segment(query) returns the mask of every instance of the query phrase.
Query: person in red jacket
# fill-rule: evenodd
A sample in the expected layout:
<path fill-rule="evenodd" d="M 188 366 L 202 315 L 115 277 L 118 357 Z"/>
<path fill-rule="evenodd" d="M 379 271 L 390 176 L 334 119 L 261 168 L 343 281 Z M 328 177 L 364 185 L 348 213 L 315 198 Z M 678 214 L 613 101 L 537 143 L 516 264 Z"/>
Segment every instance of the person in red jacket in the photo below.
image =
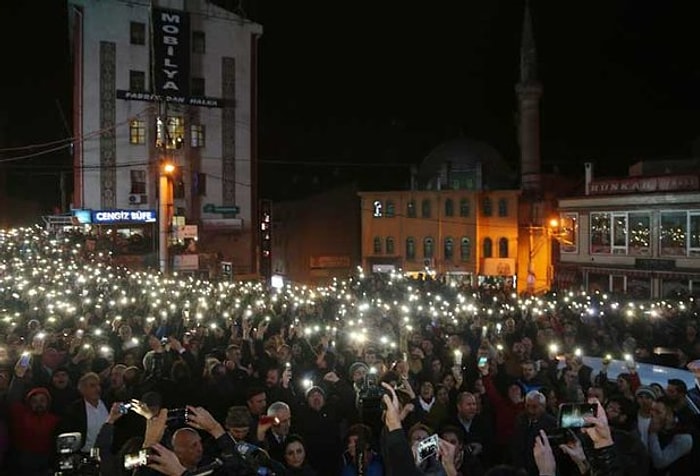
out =
<path fill-rule="evenodd" d="M 495 386 L 487 366 L 481 369 L 483 376 L 483 382 L 487 396 L 493 408 L 495 417 L 495 428 L 496 444 L 500 447 L 506 448 L 514 432 L 515 424 L 517 416 L 524 410 L 524 391 L 522 386 L 518 383 L 514 381 L 508 385 L 508 396 L 504 397 Z"/>
<path fill-rule="evenodd" d="M 55 452 L 55 431 L 59 422 L 59 417 L 49 412 L 51 397 L 48 389 L 41 387 L 37 387 L 28 392 L 23 402 L 15 402 L 11 405 L 10 416 L 10 437 L 13 448 L 13 460 L 17 474 L 38 474 L 49 469 L 51 459 Z"/>

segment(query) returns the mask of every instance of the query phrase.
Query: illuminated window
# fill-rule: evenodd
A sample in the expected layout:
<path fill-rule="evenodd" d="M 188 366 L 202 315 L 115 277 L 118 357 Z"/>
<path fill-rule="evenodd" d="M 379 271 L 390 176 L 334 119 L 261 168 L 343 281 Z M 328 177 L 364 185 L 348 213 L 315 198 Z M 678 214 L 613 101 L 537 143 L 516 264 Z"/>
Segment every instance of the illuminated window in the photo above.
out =
<path fill-rule="evenodd" d="M 131 169 L 130 172 L 131 185 L 130 190 L 130 194 L 146 194 L 146 170 L 142 169 Z"/>
<path fill-rule="evenodd" d="M 381 254 L 382 250 L 382 241 L 380 237 L 375 237 L 373 241 L 373 253 L 376 254 Z"/>
<path fill-rule="evenodd" d="M 609 213 L 591 213 L 590 218 L 590 250 L 592 254 L 611 253 L 611 218 Z"/>
<path fill-rule="evenodd" d="M 486 258 L 491 258 L 492 256 L 492 248 L 493 244 L 491 238 L 485 238 L 483 242 L 483 257 Z"/>
<path fill-rule="evenodd" d="M 637 213 L 631 212 L 628 216 L 628 253 L 632 255 L 642 255 L 646 256 L 650 255 L 651 236 L 650 215 L 649 213 Z"/>
<path fill-rule="evenodd" d="M 471 251 L 471 246 L 470 239 L 467 237 L 463 237 L 461 238 L 460 247 L 460 255 L 461 261 L 467 261 L 470 259 Z"/>
<path fill-rule="evenodd" d="M 429 199 L 424 199 L 422 202 L 421 207 L 422 217 L 425 218 L 430 218 L 431 214 L 431 203 Z"/>
<path fill-rule="evenodd" d="M 395 215 L 395 204 L 393 200 L 387 200 L 386 203 L 385 212 L 385 216 L 388 217 L 394 217 Z"/>
<path fill-rule="evenodd" d="M 662 212 L 660 222 L 660 255 L 665 256 L 681 256 L 686 254 L 687 224 L 687 212 Z"/>
<path fill-rule="evenodd" d="M 689 251 L 690 255 L 696 256 L 700 255 L 700 213 L 689 213 L 689 227 L 688 231 L 689 247 Z"/>
<path fill-rule="evenodd" d="M 578 253 L 578 214 L 564 214 L 560 216 L 559 228 L 555 231 L 557 234 L 557 239 L 560 244 L 560 250 L 564 253 Z"/>
<path fill-rule="evenodd" d="M 146 135 L 145 121 L 139 120 L 130 120 L 129 135 L 131 144 L 145 144 L 145 133 Z"/>
<path fill-rule="evenodd" d="M 432 238 L 430 237 L 426 237 L 425 239 L 424 237 L 423 248 L 423 256 L 425 259 L 429 259 L 433 258 L 434 254 L 434 243 Z"/>
<path fill-rule="evenodd" d="M 484 197 L 482 201 L 482 215 L 488 217 L 492 216 L 492 202 L 490 198 L 488 197 Z"/>
<path fill-rule="evenodd" d="M 507 199 L 503 198 L 500 198 L 498 202 L 498 216 L 501 217 L 507 217 L 508 215 L 508 204 Z"/>
<path fill-rule="evenodd" d="M 450 261 L 453 259 L 454 253 L 454 240 L 450 237 L 448 237 L 444 239 L 444 258 L 446 261 Z"/>
<path fill-rule="evenodd" d="M 409 200 L 407 204 L 407 212 L 406 210 L 407 217 L 411 218 L 415 218 L 416 216 L 416 205 L 414 200 Z"/>
<path fill-rule="evenodd" d="M 508 256 L 508 239 L 504 237 L 499 239 L 499 258 L 507 258 Z"/>
<path fill-rule="evenodd" d="M 415 242 L 414 238 L 410 237 L 406 239 L 406 259 L 409 260 L 415 260 Z"/>
<path fill-rule="evenodd" d="M 165 121 L 161 118 L 157 118 L 157 147 L 169 149 L 181 149 L 184 139 L 184 121 L 182 117 L 178 116 L 169 116 Z"/>
<path fill-rule="evenodd" d="M 460 217 L 468 217 L 470 213 L 470 204 L 469 199 L 464 198 L 460 200 Z"/>
<path fill-rule="evenodd" d="M 203 148 L 205 145 L 205 133 L 204 126 L 200 124 L 193 124 L 190 126 L 191 138 L 191 148 Z"/>
<path fill-rule="evenodd" d="M 385 248 L 386 254 L 391 255 L 395 254 L 395 245 L 394 238 L 392 237 L 387 237 L 386 240 L 385 244 Z"/>
<path fill-rule="evenodd" d="M 454 203 L 452 199 L 449 198 L 445 200 L 444 209 L 444 213 L 446 217 L 450 217 L 454 216 Z"/>

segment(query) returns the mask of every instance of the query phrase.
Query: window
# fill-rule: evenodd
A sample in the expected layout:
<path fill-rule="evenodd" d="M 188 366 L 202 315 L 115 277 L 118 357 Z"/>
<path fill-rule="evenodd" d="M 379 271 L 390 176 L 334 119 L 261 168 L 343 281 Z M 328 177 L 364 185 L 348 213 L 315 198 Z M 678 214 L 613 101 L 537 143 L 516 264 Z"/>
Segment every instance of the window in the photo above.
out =
<path fill-rule="evenodd" d="M 191 77 L 191 95 L 197 97 L 205 97 L 205 79 L 200 77 Z"/>
<path fill-rule="evenodd" d="M 444 209 L 444 214 L 446 217 L 450 217 L 454 216 L 454 203 L 452 199 L 449 198 L 445 200 Z"/>
<path fill-rule="evenodd" d="M 557 238 L 560 244 L 560 251 L 566 253 L 577 253 L 578 251 L 577 243 L 578 231 L 578 214 L 564 214 L 560 216 L 559 228 L 557 231 Z"/>
<path fill-rule="evenodd" d="M 689 255 L 696 256 L 700 255 L 700 213 L 689 213 L 689 226 L 688 230 L 689 248 Z"/>
<path fill-rule="evenodd" d="M 431 203 L 429 199 L 424 199 L 422 202 L 421 207 L 422 217 L 425 218 L 430 218 L 431 214 Z"/>
<path fill-rule="evenodd" d="M 665 256 L 681 256 L 686 254 L 687 218 L 687 212 L 662 212 L 660 224 L 660 255 Z"/>
<path fill-rule="evenodd" d="M 486 258 L 491 258 L 492 256 L 492 242 L 491 238 L 485 238 L 483 242 L 483 257 Z"/>
<path fill-rule="evenodd" d="M 178 116 L 171 116 L 167 118 L 167 123 L 160 118 L 157 119 L 157 141 L 156 146 L 160 148 L 173 149 L 180 149 L 182 146 L 184 138 L 184 121 L 182 117 Z"/>
<path fill-rule="evenodd" d="M 395 215 L 395 205 L 394 201 L 390 200 L 387 200 L 386 203 L 385 212 L 385 216 L 388 217 L 394 217 Z"/>
<path fill-rule="evenodd" d="M 385 246 L 385 250 L 386 254 L 391 255 L 395 254 L 395 245 L 394 238 L 390 237 L 386 238 Z"/>
<path fill-rule="evenodd" d="M 650 247 L 651 241 L 650 236 L 651 230 L 649 213 L 629 213 L 628 220 L 628 253 L 632 255 L 642 255 L 646 256 L 650 255 Z"/>
<path fill-rule="evenodd" d="M 410 237 L 406 239 L 406 259 L 409 260 L 415 260 L 415 242 L 414 238 Z"/>
<path fill-rule="evenodd" d="M 407 217 L 411 218 L 415 218 L 416 216 L 416 205 L 414 200 L 409 200 L 407 204 Z"/>
<path fill-rule="evenodd" d="M 444 239 L 444 258 L 446 261 L 450 261 L 453 259 L 454 253 L 454 242 L 452 238 L 448 237 Z"/>
<path fill-rule="evenodd" d="M 627 254 L 627 213 L 614 213 L 612 216 L 612 244 L 614 254 Z"/>
<path fill-rule="evenodd" d="M 195 53 L 202 54 L 206 52 L 206 37 L 204 31 L 192 31 L 192 52 Z"/>
<path fill-rule="evenodd" d="M 508 204 L 507 199 L 503 198 L 502 198 L 498 200 L 498 216 L 501 217 L 507 217 L 508 215 Z"/>
<path fill-rule="evenodd" d="M 507 258 L 508 256 L 508 239 L 504 237 L 503 237 L 499 239 L 498 249 L 499 247 L 499 258 Z"/>
<path fill-rule="evenodd" d="M 590 216 L 590 249 L 591 253 L 611 253 L 611 245 L 610 238 L 611 232 L 610 213 L 592 213 Z"/>
<path fill-rule="evenodd" d="M 467 261 L 470 259 L 471 251 L 471 246 L 470 239 L 467 237 L 463 237 L 461 238 L 460 247 L 460 255 L 461 261 Z"/>
<path fill-rule="evenodd" d="M 470 203 L 468 199 L 464 198 L 460 200 L 460 217 L 468 217 L 470 213 Z"/>
<path fill-rule="evenodd" d="M 129 90 L 133 92 L 146 92 L 145 72 L 141 71 L 131 70 L 129 72 Z"/>
<path fill-rule="evenodd" d="M 130 190 L 130 194 L 146 194 L 146 169 L 133 169 L 130 171 L 131 185 Z"/>
<path fill-rule="evenodd" d="M 483 216 L 487 216 L 488 217 L 492 216 L 492 202 L 490 198 L 485 196 L 482 200 L 482 212 Z"/>
<path fill-rule="evenodd" d="M 145 132 L 146 134 L 145 125 L 145 121 L 139 120 L 131 120 L 130 123 L 129 130 L 130 144 L 145 144 Z"/>
<path fill-rule="evenodd" d="M 382 241 L 380 237 L 375 237 L 373 241 L 373 253 L 376 254 L 381 254 L 382 250 Z"/>
<path fill-rule="evenodd" d="M 378 218 L 383 216 L 383 206 L 381 201 L 376 199 L 373 203 L 373 215 L 371 215 L 375 218 Z"/>
<path fill-rule="evenodd" d="M 432 259 L 434 255 L 434 243 L 432 238 L 430 237 L 425 237 L 423 243 L 423 257 L 426 259 Z"/>
<path fill-rule="evenodd" d="M 207 180 L 207 175 L 204 173 L 198 172 L 193 175 L 194 185 L 194 189 L 196 192 L 197 196 L 206 196 Z"/>
<path fill-rule="evenodd" d="M 191 138 L 191 148 L 203 148 L 205 145 L 205 137 L 204 126 L 200 124 L 193 124 L 190 126 Z"/>
<path fill-rule="evenodd" d="M 145 27 L 146 27 L 145 23 L 135 22 L 130 22 L 130 43 L 134 45 L 145 45 L 145 40 L 146 36 Z"/>

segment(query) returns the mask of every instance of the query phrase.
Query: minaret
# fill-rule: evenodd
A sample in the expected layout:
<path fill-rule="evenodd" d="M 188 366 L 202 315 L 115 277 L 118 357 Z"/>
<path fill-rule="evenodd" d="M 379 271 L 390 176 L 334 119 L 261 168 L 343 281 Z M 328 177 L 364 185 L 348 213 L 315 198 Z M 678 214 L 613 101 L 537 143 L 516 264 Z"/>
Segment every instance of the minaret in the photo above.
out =
<path fill-rule="evenodd" d="M 541 189 L 540 128 L 540 100 L 542 93 L 542 85 L 537 78 L 537 59 L 529 0 L 526 0 L 520 49 L 520 80 L 516 87 L 519 106 L 519 121 L 518 132 L 521 157 L 521 187 L 524 194 L 538 195 Z"/>

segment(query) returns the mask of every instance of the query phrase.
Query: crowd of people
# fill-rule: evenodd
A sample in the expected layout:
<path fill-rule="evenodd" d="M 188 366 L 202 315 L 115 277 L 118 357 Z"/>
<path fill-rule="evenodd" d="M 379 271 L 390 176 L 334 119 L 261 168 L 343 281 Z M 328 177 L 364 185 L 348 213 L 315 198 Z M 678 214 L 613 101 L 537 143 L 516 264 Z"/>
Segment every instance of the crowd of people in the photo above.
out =
<path fill-rule="evenodd" d="M 687 367 L 700 376 L 700 339 L 696 326 L 697 302 L 691 296 L 660 302 L 630 302 L 623 297 L 569 290 L 538 297 L 514 296 L 496 287 L 454 286 L 435 278 L 410 279 L 400 274 L 356 276 L 321 287 L 287 285 L 274 290 L 259 282 L 207 281 L 118 268 L 109 264 L 109 256 L 87 249 L 79 233 L 60 238 L 36 227 L 0 231 L 0 471 L 14 475 L 79 474 L 261 474 L 323 476 L 442 474 L 451 476 L 588 474 L 693 475 L 700 459 L 698 414 L 700 391 L 676 379 L 643 386 L 636 371 L 636 361 Z M 588 411 L 572 429 L 562 429 L 561 408 Z M 609 380 L 606 363 L 628 354 L 628 371 Z M 603 367 L 597 373 L 583 363 L 582 355 L 603 356 Z M 659 354 L 658 347 L 674 350 Z"/>

